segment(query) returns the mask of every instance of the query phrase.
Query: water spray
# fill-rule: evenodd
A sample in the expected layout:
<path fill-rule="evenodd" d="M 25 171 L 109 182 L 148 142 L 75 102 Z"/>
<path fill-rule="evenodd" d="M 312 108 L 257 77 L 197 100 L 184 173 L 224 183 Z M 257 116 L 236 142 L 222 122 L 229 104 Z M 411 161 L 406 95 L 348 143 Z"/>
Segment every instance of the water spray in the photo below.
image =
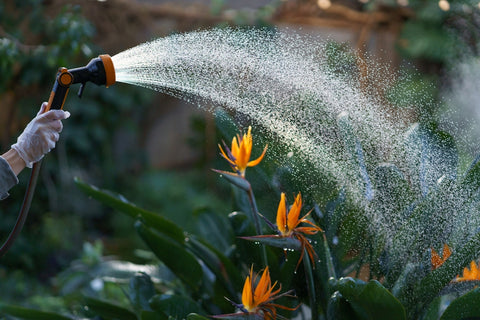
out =
<path fill-rule="evenodd" d="M 44 112 L 54 109 L 63 109 L 64 104 L 71 85 L 76 84 L 81 84 L 78 95 L 81 99 L 87 81 L 99 85 L 104 85 L 107 87 L 114 84 L 116 80 L 114 65 L 110 56 L 105 54 L 91 60 L 86 66 L 72 69 L 62 67 L 58 70 L 51 94 Z M 41 162 L 41 160 L 33 165 L 28 185 L 26 190 L 24 199 L 17 218 L 15 225 L 7 239 L 0 249 L 0 257 L 2 257 L 9 249 L 19 234 L 27 217 L 30 206 L 36 185 Z"/>

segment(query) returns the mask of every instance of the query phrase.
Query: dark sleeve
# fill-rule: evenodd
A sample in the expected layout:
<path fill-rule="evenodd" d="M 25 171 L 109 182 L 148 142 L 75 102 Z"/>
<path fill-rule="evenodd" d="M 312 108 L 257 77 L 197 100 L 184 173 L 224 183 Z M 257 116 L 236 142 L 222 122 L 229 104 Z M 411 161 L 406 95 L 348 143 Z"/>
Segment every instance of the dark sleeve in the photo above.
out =
<path fill-rule="evenodd" d="M 9 196 L 8 191 L 14 186 L 18 183 L 18 179 L 8 163 L 4 158 L 0 157 L 0 200 L 2 200 Z"/>

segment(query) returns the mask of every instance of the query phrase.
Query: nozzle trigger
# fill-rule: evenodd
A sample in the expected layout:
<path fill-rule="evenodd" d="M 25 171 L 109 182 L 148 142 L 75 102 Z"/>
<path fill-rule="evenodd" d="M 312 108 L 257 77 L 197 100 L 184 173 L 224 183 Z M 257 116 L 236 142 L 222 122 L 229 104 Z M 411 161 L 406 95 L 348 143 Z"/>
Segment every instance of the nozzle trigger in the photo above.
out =
<path fill-rule="evenodd" d="M 82 83 L 77 94 L 80 99 L 82 95 L 85 87 L 86 83 Z"/>

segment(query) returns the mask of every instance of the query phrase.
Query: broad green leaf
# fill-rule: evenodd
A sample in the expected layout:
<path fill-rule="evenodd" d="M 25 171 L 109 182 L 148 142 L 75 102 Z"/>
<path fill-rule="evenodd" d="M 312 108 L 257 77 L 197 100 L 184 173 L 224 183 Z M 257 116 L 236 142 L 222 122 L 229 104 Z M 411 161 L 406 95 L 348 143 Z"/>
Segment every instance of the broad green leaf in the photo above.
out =
<path fill-rule="evenodd" d="M 242 283 L 242 278 L 241 278 L 237 268 L 235 267 L 230 259 L 222 254 L 212 246 L 206 243 L 203 243 L 192 236 L 187 243 L 188 246 L 193 253 L 207 265 L 212 272 L 216 275 L 216 279 L 221 283 L 227 292 L 232 296 L 236 295 L 237 290 L 235 289 L 240 287 Z"/>
<path fill-rule="evenodd" d="M 256 233 L 256 232 L 251 219 L 243 212 L 232 212 L 228 217 L 236 236 L 234 243 L 236 247 L 235 254 L 238 258 L 242 259 L 242 257 L 249 257 L 247 264 L 248 264 L 247 269 L 251 264 L 258 265 L 263 265 L 263 257 L 262 246 L 258 245 L 253 242 L 243 240 L 238 237 L 249 236 Z"/>
<path fill-rule="evenodd" d="M 232 249 L 234 238 L 234 232 L 231 227 L 227 218 L 224 214 L 220 215 L 212 212 L 207 209 L 203 209 L 194 211 L 194 215 L 197 219 L 195 234 L 199 235 L 204 240 L 210 244 L 215 246 L 216 249 L 224 254 L 228 254 Z"/>
<path fill-rule="evenodd" d="M 478 319 L 480 316 L 480 288 L 477 288 L 467 293 L 452 301 L 439 320 L 446 320 L 469 319 Z"/>
<path fill-rule="evenodd" d="M 333 200 L 328 201 L 325 207 L 325 218 L 324 216 L 325 222 L 324 224 L 325 228 L 325 232 L 328 239 L 331 239 L 338 234 L 340 225 L 345 217 L 346 210 L 342 210 L 345 204 L 346 198 L 346 193 L 344 188 L 338 194 Z"/>
<path fill-rule="evenodd" d="M 326 319 L 329 320 L 350 320 L 357 319 L 354 311 L 349 303 L 344 298 L 339 291 L 335 291 L 328 301 Z"/>
<path fill-rule="evenodd" d="M 315 266 L 314 271 L 318 282 L 324 284 L 320 286 L 318 284 L 316 287 L 317 300 L 321 301 L 322 305 L 327 305 L 332 293 L 331 291 L 331 287 L 329 284 L 330 281 L 334 281 L 336 278 L 336 273 L 329 245 L 324 232 L 320 232 L 315 235 L 311 236 L 312 241 L 312 245 L 318 257 L 317 261 L 315 261 Z"/>
<path fill-rule="evenodd" d="M 372 175 L 375 187 L 375 194 L 373 204 L 377 210 L 379 210 L 385 216 L 395 215 L 397 217 L 404 219 L 407 217 L 401 216 L 406 212 L 405 208 L 415 200 L 413 192 L 411 192 L 409 185 L 403 174 L 394 164 L 384 163 L 376 167 Z"/>
<path fill-rule="evenodd" d="M 402 320 L 406 319 L 406 315 L 405 310 L 401 303 L 384 287 L 377 280 L 372 280 L 367 283 L 358 279 L 348 278 L 340 278 L 337 283 L 336 288 L 341 294 L 350 304 L 352 308 L 360 319 L 384 319 L 386 314 L 392 320 Z"/>
<path fill-rule="evenodd" d="M 161 295 L 157 295 L 152 298 L 150 302 L 150 305 L 153 310 L 157 310 L 169 315 L 178 319 L 185 319 L 189 313 L 205 313 L 202 309 L 200 305 L 190 298 L 186 296 L 174 295 L 163 294 Z"/>
<path fill-rule="evenodd" d="M 236 236 L 245 236 L 255 234 L 255 230 L 253 225 L 251 221 L 244 212 L 233 212 L 228 215 L 228 217 L 230 222 L 233 230 L 234 230 Z"/>
<path fill-rule="evenodd" d="M 122 196 L 96 187 L 88 184 L 82 181 L 78 178 L 75 178 L 75 183 L 84 193 L 100 202 L 124 213 L 130 216 L 130 218 L 137 219 L 140 215 L 142 218 L 149 227 L 157 229 L 160 232 L 164 233 L 178 242 L 183 243 L 185 236 L 184 238 L 183 230 L 174 223 L 158 214 L 142 209 L 131 203 Z"/>
<path fill-rule="evenodd" d="M 422 125 L 416 124 L 411 127 L 406 138 L 405 144 L 407 160 L 410 166 L 410 175 L 418 180 L 421 192 L 425 196 L 431 189 L 436 187 L 441 177 L 455 180 L 457 172 L 458 160 L 458 155 L 454 139 L 446 133 L 438 130 L 432 125 Z"/>
<path fill-rule="evenodd" d="M 467 192 L 476 192 L 480 187 L 480 154 L 473 162 L 467 170 L 464 175 L 462 179 L 461 184 Z"/>
<path fill-rule="evenodd" d="M 308 294 L 309 304 L 311 312 L 310 319 L 318 319 L 318 312 L 319 306 L 317 302 L 317 297 L 314 278 L 313 275 L 312 265 L 306 249 L 303 249 L 304 253 L 303 264 L 304 268 L 306 285 Z"/>
<path fill-rule="evenodd" d="M 443 311 L 443 307 L 445 304 L 445 299 L 449 299 L 449 297 L 447 296 L 437 296 L 433 301 L 428 307 L 428 308 L 424 313 L 422 317 L 422 320 L 437 320 L 440 318 L 441 314 Z"/>
<path fill-rule="evenodd" d="M 149 301 L 155 294 L 155 290 L 154 285 L 151 279 L 147 274 L 143 273 L 139 273 L 130 280 L 129 287 L 128 295 L 131 303 L 134 309 L 138 312 L 142 310 L 150 310 Z"/>
<path fill-rule="evenodd" d="M 350 179 L 357 182 L 357 187 L 359 191 L 367 201 L 372 200 L 374 195 L 373 188 L 367 169 L 362 147 L 360 140 L 356 136 L 354 132 L 355 131 L 349 119 L 347 113 L 343 113 L 338 116 L 337 121 L 338 126 L 343 139 L 344 139 L 345 147 L 349 156 L 349 161 L 353 172 Z"/>
<path fill-rule="evenodd" d="M 75 318 L 69 317 L 59 314 L 51 312 L 44 311 L 17 306 L 4 304 L 2 303 L 0 306 L 0 314 L 12 316 L 16 318 L 22 319 L 33 320 L 71 320 Z"/>
<path fill-rule="evenodd" d="M 145 242 L 156 256 L 179 278 L 194 289 L 197 289 L 202 279 L 202 269 L 194 255 L 183 246 L 171 238 L 150 228 L 140 221 L 136 221 L 135 226 L 137 231 Z"/>
<path fill-rule="evenodd" d="M 130 310 L 112 303 L 94 298 L 93 297 L 85 296 L 83 301 L 90 311 L 102 317 L 107 319 L 126 320 L 138 320 L 135 314 Z"/>
<path fill-rule="evenodd" d="M 437 185 L 435 189 L 431 190 L 426 196 L 416 203 L 408 219 L 396 232 L 388 253 L 388 266 L 387 283 L 393 283 L 401 273 L 407 262 L 417 262 L 421 260 L 426 250 L 432 247 L 439 249 L 443 244 L 448 242 L 452 233 L 456 227 L 452 222 L 452 212 L 458 213 L 463 209 L 462 205 L 463 201 L 461 196 L 451 196 L 458 194 L 458 186 L 455 181 L 448 179 L 442 179 Z"/>

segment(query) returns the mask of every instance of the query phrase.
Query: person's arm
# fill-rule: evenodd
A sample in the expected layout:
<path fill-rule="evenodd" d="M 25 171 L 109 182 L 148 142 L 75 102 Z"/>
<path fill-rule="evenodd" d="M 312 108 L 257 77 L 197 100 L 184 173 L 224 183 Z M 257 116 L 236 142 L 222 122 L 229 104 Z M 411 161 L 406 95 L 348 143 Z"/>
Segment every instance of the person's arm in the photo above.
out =
<path fill-rule="evenodd" d="M 25 161 L 21 158 L 16 150 L 12 149 L 11 149 L 5 153 L 0 156 L 7 161 L 10 166 L 11 170 L 13 171 L 16 176 L 26 167 L 26 165 Z"/>
<path fill-rule="evenodd" d="M 18 181 L 17 175 L 26 167 L 30 168 L 55 146 L 63 127 L 61 120 L 68 118 L 70 114 L 61 110 L 52 110 L 45 112 L 48 103 L 43 103 L 37 115 L 27 126 L 18 138 L 16 143 L 11 146 L 11 149 L 0 156 L 0 201 L 8 196 L 8 192 Z"/>
<path fill-rule="evenodd" d="M 8 197 L 8 191 L 19 182 L 16 174 L 9 163 L 5 158 L 9 158 L 13 161 L 12 152 L 10 151 L 0 156 L 0 201 Z M 17 168 L 20 169 L 20 167 Z"/>

